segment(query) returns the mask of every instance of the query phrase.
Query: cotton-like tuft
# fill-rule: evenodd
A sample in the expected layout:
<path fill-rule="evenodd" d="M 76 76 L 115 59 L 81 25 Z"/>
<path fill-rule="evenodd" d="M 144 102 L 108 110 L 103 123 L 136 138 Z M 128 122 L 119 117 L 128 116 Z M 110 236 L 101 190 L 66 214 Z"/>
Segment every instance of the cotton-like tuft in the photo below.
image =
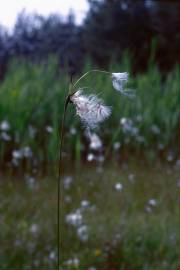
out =
<path fill-rule="evenodd" d="M 71 102 L 75 105 L 77 114 L 80 118 L 87 128 L 91 128 L 92 129 L 97 127 L 98 125 L 109 117 L 111 113 L 111 108 L 107 106 L 105 106 L 102 100 L 95 95 L 84 95 L 82 90 L 77 90 L 70 98 Z"/>
<path fill-rule="evenodd" d="M 127 83 L 129 75 L 127 72 L 122 72 L 124 73 L 112 73 L 112 83 L 114 88 L 118 91 L 122 93 L 122 94 L 131 98 L 133 98 L 135 95 L 132 90 L 128 89 L 125 89 L 125 84 Z"/>

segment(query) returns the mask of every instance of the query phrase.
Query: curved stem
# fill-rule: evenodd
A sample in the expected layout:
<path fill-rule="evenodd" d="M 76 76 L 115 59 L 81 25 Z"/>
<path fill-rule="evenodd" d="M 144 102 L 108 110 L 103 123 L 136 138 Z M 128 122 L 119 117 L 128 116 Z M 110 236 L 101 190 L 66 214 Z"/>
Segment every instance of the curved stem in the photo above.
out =
<path fill-rule="evenodd" d="M 58 208 L 57 212 L 58 224 L 58 232 L 57 230 L 58 236 L 58 270 L 60 269 L 60 240 L 61 242 L 60 235 L 60 199 L 61 201 L 61 209 L 62 207 L 62 198 L 61 193 L 62 195 L 61 181 L 62 171 L 61 167 L 62 159 L 62 147 L 63 143 L 64 129 L 65 118 L 68 104 L 70 100 L 68 94 L 68 98 L 67 96 L 64 106 L 63 117 L 62 116 L 61 128 L 59 134 L 60 139 L 59 152 L 59 163 L 58 180 Z"/>
<path fill-rule="evenodd" d="M 79 82 L 81 80 L 90 73 L 94 72 L 98 72 L 107 74 L 111 74 L 111 72 L 99 70 L 94 69 L 92 70 L 91 70 L 87 72 L 78 79 L 73 85 L 74 88 Z"/>

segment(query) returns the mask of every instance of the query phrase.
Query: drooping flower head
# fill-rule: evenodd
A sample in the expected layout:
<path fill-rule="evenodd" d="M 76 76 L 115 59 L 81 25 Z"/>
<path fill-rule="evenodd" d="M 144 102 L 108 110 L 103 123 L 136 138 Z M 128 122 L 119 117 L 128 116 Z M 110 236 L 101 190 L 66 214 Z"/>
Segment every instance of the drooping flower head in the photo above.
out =
<path fill-rule="evenodd" d="M 102 122 L 110 116 L 111 112 L 111 108 L 105 105 L 104 104 L 102 100 L 95 95 L 85 95 L 81 89 L 80 89 L 70 96 L 70 101 L 75 105 L 76 109 L 76 114 L 80 117 L 81 121 L 85 124 L 86 127 L 90 128 L 94 128 L 98 126 L 98 124 Z"/>
<path fill-rule="evenodd" d="M 127 72 L 122 72 L 124 73 L 112 73 L 112 83 L 114 88 L 118 91 L 122 93 L 122 94 L 131 98 L 133 98 L 135 95 L 132 90 L 128 89 L 125 88 L 125 84 L 127 83 L 129 75 Z"/>
<path fill-rule="evenodd" d="M 112 79 L 113 87 L 118 91 L 122 91 L 126 82 L 128 81 L 128 76 L 130 75 L 126 72 L 122 73 L 112 73 Z"/>

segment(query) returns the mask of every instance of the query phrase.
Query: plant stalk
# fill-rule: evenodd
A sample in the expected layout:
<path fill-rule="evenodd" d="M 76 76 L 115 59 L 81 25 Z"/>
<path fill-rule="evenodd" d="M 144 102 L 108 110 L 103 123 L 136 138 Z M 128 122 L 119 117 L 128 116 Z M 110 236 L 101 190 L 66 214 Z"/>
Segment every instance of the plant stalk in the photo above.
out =
<path fill-rule="evenodd" d="M 90 73 L 94 72 L 98 72 L 107 74 L 111 74 L 111 72 L 106 71 L 102 70 L 98 70 L 94 69 L 92 70 L 91 70 L 87 72 L 83 75 L 73 84 L 73 88 L 75 88 L 75 87 L 79 82 L 81 80 Z"/>
<path fill-rule="evenodd" d="M 61 165 L 62 161 L 62 149 L 64 133 L 64 126 L 66 113 L 68 104 L 70 101 L 70 96 L 68 95 L 65 102 L 64 107 L 62 120 L 61 124 L 61 128 L 59 131 L 60 142 L 59 149 L 59 163 L 58 180 L 58 211 L 57 215 L 58 221 L 58 232 L 57 230 L 58 236 L 58 270 L 60 270 L 60 244 L 61 240 L 60 235 L 60 214 L 62 207 L 63 203 L 62 192 L 62 187 L 61 183 L 62 171 Z M 61 206 L 61 208 L 59 207 Z M 61 202 L 61 205 L 60 204 Z"/>

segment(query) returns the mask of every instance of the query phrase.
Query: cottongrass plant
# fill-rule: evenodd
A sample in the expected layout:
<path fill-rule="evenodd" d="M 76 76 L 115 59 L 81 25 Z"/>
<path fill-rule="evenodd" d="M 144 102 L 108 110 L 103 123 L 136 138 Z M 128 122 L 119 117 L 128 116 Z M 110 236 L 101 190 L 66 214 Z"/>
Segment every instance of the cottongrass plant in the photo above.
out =
<path fill-rule="evenodd" d="M 91 130 L 97 127 L 109 117 L 112 111 L 112 107 L 105 105 L 103 100 L 96 95 L 92 94 L 87 96 L 84 92 L 84 89 L 78 88 L 79 82 L 89 74 L 93 72 L 94 73 L 103 73 L 108 76 L 109 76 L 112 81 L 112 84 L 115 90 L 126 96 L 130 97 L 130 98 L 134 96 L 133 91 L 125 88 L 125 85 L 128 80 L 128 72 L 118 73 L 111 73 L 107 71 L 97 70 L 90 70 L 83 75 L 74 83 L 71 82 L 68 95 L 66 98 L 64 106 L 64 110 L 61 125 L 60 135 L 59 158 L 59 166 L 58 189 L 58 214 L 57 212 L 58 218 L 58 270 L 60 269 L 60 245 L 61 241 L 60 234 L 60 205 L 62 210 L 63 201 L 62 198 L 61 178 L 62 168 L 61 170 L 62 149 L 64 130 L 64 126 L 67 109 L 68 105 L 71 103 L 75 106 L 76 112 L 86 130 L 86 134 L 90 134 L 88 135 L 91 136 Z"/>

